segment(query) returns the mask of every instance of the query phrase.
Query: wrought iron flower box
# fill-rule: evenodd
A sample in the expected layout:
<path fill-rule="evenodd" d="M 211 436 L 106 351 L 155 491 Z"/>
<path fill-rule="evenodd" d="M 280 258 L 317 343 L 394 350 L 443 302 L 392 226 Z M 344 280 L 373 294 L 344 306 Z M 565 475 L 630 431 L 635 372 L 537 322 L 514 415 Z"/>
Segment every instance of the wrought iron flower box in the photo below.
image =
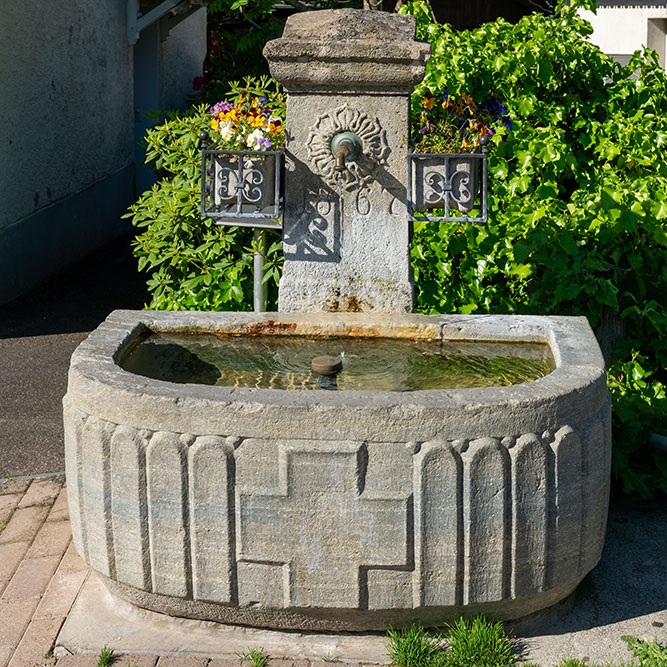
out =
<path fill-rule="evenodd" d="M 407 190 L 409 215 L 412 220 L 445 221 L 465 221 L 483 224 L 488 220 L 487 201 L 487 161 L 488 147 L 483 145 L 480 152 L 451 154 L 443 153 L 408 153 L 408 177 Z M 430 215 L 423 212 L 439 209 L 444 211 L 444 215 Z M 474 210 L 479 210 L 479 215 L 467 215 Z M 464 215 L 451 215 L 452 210 Z"/>
<path fill-rule="evenodd" d="M 281 228 L 280 220 L 283 212 L 282 177 L 282 163 L 283 151 L 240 151 L 224 150 L 202 146 L 201 216 L 213 218 L 215 224 L 270 228 Z"/>

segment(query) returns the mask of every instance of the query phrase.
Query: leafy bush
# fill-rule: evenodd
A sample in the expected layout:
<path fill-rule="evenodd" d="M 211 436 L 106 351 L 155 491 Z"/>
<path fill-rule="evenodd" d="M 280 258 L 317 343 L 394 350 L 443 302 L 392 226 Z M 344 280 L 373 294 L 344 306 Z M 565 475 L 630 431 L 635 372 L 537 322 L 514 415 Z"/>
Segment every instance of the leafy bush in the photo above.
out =
<path fill-rule="evenodd" d="M 200 211 L 200 183 L 201 173 L 200 132 L 211 130 L 211 116 L 207 106 L 201 105 L 184 115 L 170 114 L 164 123 L 148 131 L 146 138 L 148 144 L 147 163 L 152 164 L 161 176 L 160 180 L 133 205 L 127 215 L 141 231 L 133 241 L 133 253 L 138 259 L 139 270 L 150 274 L 147 285 L 152 297 L 148 308 L 165 310 L 250 310 L 252 302 L 253 231 L 249 228 L 216 226 L 210 218 L 202 218 Z M 283 94 L 275 83 L 262 78 L 256 80 L 246 80 L 243 86 L 233 85 L 229 97 L 235 101 L 244 93 L 267 97 L 274 111 L 284 110 Z M 264 279 L 269 283 L 269 302 L 275 304 L 282 257 L 279 234 L 268 229 L 269 239 Z"/>
<path fill-rule="evenodd" d="M 417 16 L 419 38 L 432 42 L 432 54 L 424 81 L 416 89 L 413 100 L 413 123 L 419 122 L 417 101 L 429 90 L 448 89 L 452 96 L 468 92 L 476 100 L 492 95 L 506 102 L 514 130 L 490 152 L 489 223 L 483 228 L 457 223 L 415 223 L 413 251 L 418 311 L 430 313 L 516 313 L 586 315 L 599 336 L 611 365 L 610 375 L 615 407 L 614 474 L 622 480 L 624 490 L 648 498 L 659 489 L 667 490 L 663 473 L 667 460 L 662 453 L 649 451 L 645 443 L 650 430 L 665 430 L 667 411 L 664 395 L 667 361 L 667 180 L 667 79 L 653 52 L 636 53 L 627 67 L 622 67 L 586 40 L 592 28 L 576 14 L 577 3 L 560 2 L 555 17 L 533 14 L 512 25 L 501 19 L 470 31 L 455 31 L 449 26 L 432 23 L 427 4 L 415 1 L 401 9 Z M 638 373 L 646 386 L 637 385 Z"/>

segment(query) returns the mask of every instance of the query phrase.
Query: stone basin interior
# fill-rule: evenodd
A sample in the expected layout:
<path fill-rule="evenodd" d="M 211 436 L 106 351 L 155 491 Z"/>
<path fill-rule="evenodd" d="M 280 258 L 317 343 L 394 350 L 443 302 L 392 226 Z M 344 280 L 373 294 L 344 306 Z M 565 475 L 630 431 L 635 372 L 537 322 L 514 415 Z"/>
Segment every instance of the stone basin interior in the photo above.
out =
<path fill-rule="evenodd" d="M 125 370 L 139 375 L 169 382 L 290 390 L 372 390 L 405 391 L 475 387 L 506 386 L 533 381 L 547 375 L 556 368 L 552 351 L 547 343 L 532 342 L 449 340 L 427 340 L 380 338 L 317 337 L 280 335 L 247 336 L 206 333 L 176 333 L 146 329 L 117 363 Z M 328 376 L 312 369 L 312 360 L 322 356 L 340 358 L 341 370 Z"/>

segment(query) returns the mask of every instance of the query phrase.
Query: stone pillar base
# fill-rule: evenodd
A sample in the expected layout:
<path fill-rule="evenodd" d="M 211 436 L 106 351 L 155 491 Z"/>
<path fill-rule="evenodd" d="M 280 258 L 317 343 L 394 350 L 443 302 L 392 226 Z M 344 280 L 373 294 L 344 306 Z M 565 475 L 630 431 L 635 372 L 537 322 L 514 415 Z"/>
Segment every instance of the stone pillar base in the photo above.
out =
<path fill-rule="evenodd" d="M 412 283 L 405 281 L 376 281 L 371 285 L 349 278 L 347 282 L 342 281 L 332 282 L 286 274 L 281 279 L 279 293 L 279 312 L 350 312 L 411 313 L 413 292 Z"/>

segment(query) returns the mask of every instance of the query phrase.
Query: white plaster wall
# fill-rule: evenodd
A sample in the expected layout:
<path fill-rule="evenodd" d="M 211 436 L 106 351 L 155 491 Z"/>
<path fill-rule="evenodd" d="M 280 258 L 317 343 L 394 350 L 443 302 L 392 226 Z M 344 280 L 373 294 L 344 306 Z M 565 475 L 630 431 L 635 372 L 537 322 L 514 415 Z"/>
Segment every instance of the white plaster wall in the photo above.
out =
<path fill-rule="evenodd" d="M 162 42 L 160 50 L 160 109 L 180 109 L 186 106 L 186 98 L 188 94 L 193 92 L 192 83 L 193 78 L 201 75 L 207 47 L 206 32 L 206 8 L 201 8 L 175 26 L 169 33 L 168 38 Z"/>
<path fill-rule="evenodd" d="M 591 23 L 594 29 L 591 41 L 600 47 L 603 52 L 612 55 L 630 55 L 636 50 L 647 46 L 664 53 L 664 29 L 662 36 L 649 36 L 649 20 L 654 19 L 667 19 L 667 3 L 660 5 L 606 6 L 600 1 L 596 15 L 588 11 L 581 11 L 582 16 Z M 658 43 L 655 39 L 662 39 L 662 44 Z"/>
<path fill-rule="evenodd" d="M 125 4 L 116 0 L 69 0 L 65 3 L 48 0 L 3 0 L 0 20 L 0 229 L 38 210 L 44 206 L 79 191 L 131 163 L 133 152 L 132 68 L 132 50 L 127 45 L 125 31 Z"/>

